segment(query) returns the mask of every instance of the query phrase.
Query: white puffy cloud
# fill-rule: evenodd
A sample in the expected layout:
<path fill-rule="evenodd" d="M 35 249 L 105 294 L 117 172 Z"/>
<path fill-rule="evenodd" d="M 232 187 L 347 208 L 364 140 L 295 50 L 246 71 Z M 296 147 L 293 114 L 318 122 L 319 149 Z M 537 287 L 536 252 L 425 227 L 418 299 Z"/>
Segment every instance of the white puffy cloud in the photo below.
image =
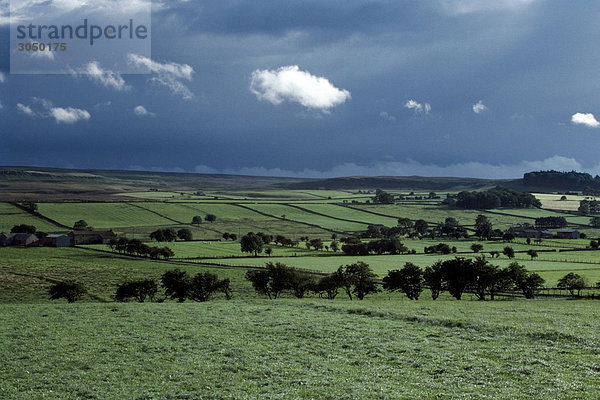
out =
<path fill-rule="evenodd" d="M 77 0 L 54 0 L 45 2 L 39 1 L 22 0 L 20 1 L 0 1 L 0 26 L 32 19 L 41 16 L 49 18 L 56 19 L 67 14 L 71 14 L 79 12 L 91 12 L 115 16 L 115 14 L 120 14 L 124 16 L 130 16 L 133 14 L 149 12 L 152 9 L 157 10 L 165 8 L 163 2 L 147 0 L 130 0 L 126 1 L 104 0 L 85 1 Z M 39 7 L 42 2 L 44 7 Z"/>
<path fill-rule="evenodd" d="M 473 112 L 476 112 L 474 113 L 479 114 L 483 112 L 488 110 L 488 107 L 483 104 L 482 100 L 479 100 L 477 103 L 472 106 Z"/>
<path fill-rule="evenodd" d="M 32 110 L 32 108 L 28 106 L 18 102 L 16 106 L 19 111 L 29 116 L 33 117 L 37 114 Z"/>
<path fill-rule="evenodd" d="M 34 117 L 38 116 L 42 118 L 53 118 L 58 123 L 72 124 L 79 121 L 85 120 L 89 120 L 91 117 L 90 113 L 86 110 L 72 107 L 56 107 L 49 101 L 43 98 L 33 97 L 32 100 L 36 103 L 40 105 L 42 109 L 38 111 L 34 111 L 31 107 L 17 102 L 17 109 L 21 112 L 29 116 Z"/>
<path fill-rule="evenodd" d="M 252 74 L 250 89 L 252 93 L 256 95 L 259 100 L 266 100 L 276 105 L 280 104 L 285 100 L 298 103 L 308 108 L 318 109 L 326 112 L 331 108 L 341 104 L 352 97 L 348 90 L 340 89 L 331 84 L 327 78 L 315 76 L 306 71 L 301 71 L 297 65 L 279 67 L 277 70 L 255 70 Z"/>
<path fill-rule="evenodd" d="M 133 110 L 135 115 L 139 117 L 148 116 L 155 116 L 155 114 L 151 112 L 148 111 L 144 106 L 140 105 L 138 105 Z"/>
<path fill-rule="evenodd" d="M 93 81 L 98 83 L 106 87 L 114 89 L 118 91 L 125 91 L 130 89 L 130 88 L 119 73 L 109 70 L 103 69 L 98 61 L 93 61 L 84 65 L 84 67 L 73 74 L 76 75 L 82 75 L 86 76 Z"/>
<path fill-rule="evenodd" d="M 578 125 L 584 125 L 590 128 L 596 128 L 600 127 L 600 122 L 597 121 L 595 117 L 592 113 L 576 113 L 572 115 L 571 120 L 572 123 Z"/>
<path fill-rule="evenodd" d="M 148 81 L 168 87 L 172 93 L 182 96 L 183 99 L 188 100 L 194 96 L 187 86 L 182 83 L 181 80 L 191 81 L 194 70 L 190 65 L 174 63 L 161 63 L 146 57 L 135 54 L 128 54 L 128 61 L 143 68 L 154 76 Z"/>
<path fill-rule="evenodd" d="M 58 123 L 72 124 L 79 121 L 84 120 L 89 120 L 91 116 L 88 111 L 81 109 L 74 108 L 70 107 L 66 108 L 54 107 L 49 110 L 50 114 L 55 120 Z"/>
<path fill-rule="evenodd" d="M 431 111 L 431 105 L 428 103 L 424 103 L 422 104 L 412 99 L 405 102 L 404 107 L 410 109 L 414 110 L 415 113 L 420 113 L 429 114 Z"/>

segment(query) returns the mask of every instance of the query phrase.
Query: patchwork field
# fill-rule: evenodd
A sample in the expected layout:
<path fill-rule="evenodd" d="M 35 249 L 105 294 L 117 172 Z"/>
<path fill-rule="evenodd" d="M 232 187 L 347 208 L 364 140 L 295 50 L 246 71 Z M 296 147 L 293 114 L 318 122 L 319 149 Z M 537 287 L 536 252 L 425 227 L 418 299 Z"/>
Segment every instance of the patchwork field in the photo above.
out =
<path fill-rule="evenodd" d="M 0 233 L 5 232 L 10 232 L 13 226 L 23 224 L 36 226 L 41 231 L 52 232 L 60 228 L 40 218 L 31 215 L 17 207 L 8 203 L 0 203 Z"/>
<path fill-rule="evenodd" d="M 268 262 L 280 262 L 289 266 L 324 273 L 357 261 L 367 262 L 379 278 L 411 261 L 422 268 L 453 257 L 474 258 L 471 244 L 482 244 L 481 253 L 501 268 L 516 260 L 544 278 L 549 288 L 568 272 L 580 273 L 592 287 L 600 280 L 600 251 L 583 250 L 599 232 L 586 226 L 590 218 L 544 210 L 456 210 L 427 201 L 412 200 L 390 205 L 365 204 L 373 195 L 358 195 L 355 191 L 293 190 L 208 191 L 202 197 L 189 190 L 121 192 L 119 196 L 131 196 L 131 201 L 54 203 L 37 203 L 40 214 L 68 226 L 81 219 L 97 229 L 114 229 L 130 238 L 140 238 L 151 246 L 168 246 L 176 255 L 167 262 L 112 253 L 105 244 L 77 248 L 0 248 L 0 375 L 0 398 L 179 399 L 327 398 L 332 399 L 597 399 L 600 395 L 597 361 L 600 344 L 597 300 L 577 300 L 558 297 L 527 300 L 520 298 L 481 302 L 468 292 L 460 302 L 444 293 L 434 302 L 426 289 L 416 303 L 397 292 L 382 291 L 361 301 L 349 301 L 342 291 L 331 301 L 310 292 L 305 299 L 296 299 L 288 292 L 273 302 L 258 294 L 244 277 L 249 268 L 262 268 Z M 529 222 L 540 216 L 565 216 L 571 227 L 588 234 L 587 239 L 502 242 L 471 239 L 400 239 L 415 254 L 350 256 L 323 250 L 307 249 L 304 240 L 291 249 L 272 244 L 273 255 L 253 257 L 241 252 L 239 238 L 249 231 L 283 235 L 297 241 L 300 237 L 319 238 L 329 247 L 333 237 L 365 231 L 368 225 L 396 226 L 398 218 L 423 219 L 435 225 L 450 216 L 472 229 L 478 214 L 484 214 L 499 230 Z M 226 301 L 220 293 L 209 302 L 117 303 L 114 298 L 117 286 L 128 280 L 146 278 L 158 281 L 163 272 L 177 267 L 191 275 L 207 271 L 230 280 L 234 300 Z M 0 227 L 5 230 L 22 223 L 34 225 L 41 231 L 55 232 L 61 229 L 6 203 L 0 203 Z M 48 287 L 67 278 L 84 283 L 89 293 L 77 304 L 48 300 Z M 164 243 L 149 241 L 151 231 L 166 227 L 191 229 L 195 241 Z M 424 248 L 442 242 L 456 248 L 457 254 L 424 254 Z M 491 258 L 490 252 L 500 252 L 508 245 L 516 251 L 515 258 Z M 214 214 L 217 221 L 191 225 L 192 217 Z M 221 239 L 224 232 L 238 234 L 236 242 Z M 535 259 L 524 253 L 530 248 L 539 251 Z M 585 289 L 582 294 L 599 294 L 597 289 Z M 157 297 L 162 301 L 166 296 L 161 289 Z"/>

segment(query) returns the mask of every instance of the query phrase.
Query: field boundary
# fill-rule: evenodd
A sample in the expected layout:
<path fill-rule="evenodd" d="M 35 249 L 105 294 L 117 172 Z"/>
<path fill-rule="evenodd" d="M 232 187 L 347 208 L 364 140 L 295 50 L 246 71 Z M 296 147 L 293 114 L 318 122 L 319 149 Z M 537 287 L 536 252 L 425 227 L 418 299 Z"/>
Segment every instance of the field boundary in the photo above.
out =
<path fill-rule="evenodd" d="M 284 218 L 270 214 L 257 210 L 251 208 L 242 204 L 238 204 L 230 203 L 232 205 L 243 208 L 250 211 L 257 213 L 264 216 L 277 219 L 283 221 L 287 221 L 317 228 L 333 233 L 346 234 L 346 232 L 329 229 L 318 225 L 286 218 Z M 289 206 L 290 205 L 278 203 L 276 204 Z"/>
<path fill-rule="evenodd" d="M 58 227 L 63 228 L 68 230 L 72 230 L 72 228 L 62 224 L 50 218 L 45 216 L 37 211 L 33 211 L 27 208 L 16 202 L 10 202 L 8 203 L 20 209 L 33 216 L 43 220 Z"/>

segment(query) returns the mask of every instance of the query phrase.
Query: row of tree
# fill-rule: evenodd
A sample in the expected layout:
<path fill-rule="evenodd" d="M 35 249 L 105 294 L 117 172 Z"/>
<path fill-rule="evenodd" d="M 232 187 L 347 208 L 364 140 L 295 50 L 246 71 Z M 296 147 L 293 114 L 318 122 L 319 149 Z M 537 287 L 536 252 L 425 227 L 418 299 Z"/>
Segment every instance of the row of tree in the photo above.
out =
<path fill-rule="evenodd" d="M 183 302 L 188 299 L 200 302 L 208 301 L 214 293 L 220 292 L 224 294 L 227 300 L 231 299 L 230 279 L 220 280 L 218 276 L 209 272 L 199 273 L 192 277 L 187 272 L 177 269 L 165 271 L 161 278 L 161 286 L 165 291 L 165 297 L 157 301 L 163 301 L 167 298 L 175 299 L 179 302 Z M 139 279 L 124 282 L 118 286 L 114 297 L 116 301 L 125 302 L 132 300 L 143 302 L 147 299 L 154 302 L 159 288 L 155 280 L 151 279 Z M 88 291 L 83 283 L 72 280 L 68 280 L 52 285 L 49 290 L 51 300 L 64 298 L 70 303 L 80 300 Z"/>
<path fill-rule="evenodd" d="M 204 218 L 201 216 L 194 216 L 191 223 L 195 225 L 200 225 L 204 219 L 206 221 L 208 222 L 212 222 L 216 221 L 217 217 L 216 215 L 212 214 L 207 214 Z"/>
<path fill-rule="evenodd" d="M 378 254 L 401 254 L 409 251 L 407 247 L 396 237 L 391 238 L 385 238 L 371 241 L 366 243 L 360 241 L 357 243 L 349 243 L 342 246 L 342 251 L 347 255 L 368 255 L 373 253 Z"/>
<path fill-rule="evenodd" d="M 191 230 L 186 228 L 183 228 L 176 231 L 174 228 L 166 228 L 162 229 L 159 229 L 152 232 L 149 234 L 150 239 L 155 240 L 158 242 L 172 242 L 178 239 L 182 240 L 187 241 L 193 240 L 193 236 Z"/>
<path fill-rule="evenodd" d="M 303 298 L 308 291 L 313 292 L 321 296 L 325 295 L 329 299 L 334 299 L 342 288 L 352 301 L 354 296 L 361 300 L 367 295 L 379 291 L 377 277 L 366 263 L 360 262 L 339 267 L 335 273 L 317 279 L 317 275 L 288 266 L 282 263 L 272 263 L 268 262 L 265 269 L 247 271 L 246 278 L 258 293 L 265 295 L 270 299 L 277 299 L 284 291 L 290 291 L 296 298 Z"/>
<path fill-rule="evenodd" d="M 460 301 L 465 290 L 473 293 L 482 301 L 488 296 L 493 300 L 498 293 L 520 290 L 526 298 L 531 299 L 542 287 L 545 281 L 536 273 L 530 273 L 524 266 L 514 262 L 504 269 L 491 264 L 481 255 L 474 260 L 457 257 L 451 260 L 439 261 L 423 270 L 414 264 L 407 262 L 402 269 L 389 271 L 383 279 L 383 290 L 404 292 L 409 299 L 417 300 L 424 289 L 429 288 L 434 301 L 445 291 Z M 257 270 L 249 270 L 246 274 L 246 279 L 250 281 L 257 292 L 271 299 L 277 299 L 284 291 L 290 291 L 294 296 L 301 298 L 310 291 L 333 300 L 342 289 L 352 301 L 354 295 L 361 300 L 368 294 L 380 291 L 377 277 L 366 263 L 360 262 L 339 267 L 334 273 L 316 279 L 314 274 L 278 263 L 267 263 L 265 269 Z"/>
<path fill-rule="evenodd" d="M 392 291 L 400 291 L 406 294 L 409 299 L 417 300 L 424 287 L 429 287 L 433 300 L 437 299 L 442 292 L 446 291 L 458 300 L 462 298 L 463 292 L 468 291 L 474 293 L 478 299 L 485 300 L 488 295 L 493 301 L 497 293 L 517 290 L 521 291 L 526 298 L 531 299 L 542 287 L 545 281 L 536 273 L 529 273 L 524 266 L 514 262 L 504 269 L 491 264 L 482 255 L 473 260 L 458 257 L 450 260 L 439 261 L 423 270 L 414 264 L 407 262 L 402 269 L 389 271 L 387 276 L 383 278 L 383 288 Z"/>
<path fill-rule="evenodd" d="M 168 247 L 159 247 L 149 246 L 138 239 L 128 239 L 124 237 L 121 237 L 117 239 L 113 238 L 109 241 L 108 245 L 111 250 L 131 255 L 135 255 L 143 257 L 149 257 L 153 259 L 158 259 L 162 258 L 167 260 L 174 256 L 174 252 Z"/>
<path fill-rule="evenodd" d="M 541 202 L 528 192 L 519 192 L 498 186 L 494 188 L 484 191 L 463 191 L 458 194 L 454 202 L 448 201 L 447 203 L 452 204 L 460 208 L 469 209 L 490 209 L 502 207 L 509 208 L 522 208 L 541 207 Z"/>
<path fill-rule="evenodd" d="M 392 270 L 383 278 L 382 288 L 390 292 L 403 292 L 410 300 L 418 300 L 423 290 L 429 287 L 433 301 L 446 291 L 459 301 L 466 291 L 474 293 L 479 300 L 494 299 L 497 294 L 504 292 L 521 291 L 526 299 L 533 299 L 545 282 L 538 274 L 527 271 L 525 267 L 515 262 L 504 268 L 493 265 L 486 261 L 484 257 L 478 257 L 474 260 L 461 258 L 437 262 L 423 269 L 408 261 L 400 270 Z M 368 294 L 380 292 L 378 278 L 364 261 L 339 267 L 334 273 L 319 278 L 314 274 L 279 263 L 267 263 L 265 269 L 247 270 L 246 278 L 257 292 L 271 299 L 277 299 L 283 293 L 288 291 L 298 298 L 303 298 L 307 292 L 312 292 L 332 300 L 336 298 L 341 289 L 351 300 L 355 297 L 362 301 Z M 209 272 L 199 273 L 192 277 L 185 271 L 174 269 L 165 272 L 161 277 L 161 286 L 165 291 L 165 297 L 157 301 L 163 301 L 167 298 L 183 302 L 187 299 L 202 302 L 209 301 L 213 294 L 222 292 L 228 300 L 232 297 L 229 279 L 220 280 L 218 276 Z M 123 302 L 133 300 L 143 302 L 147 299 L 155 301 L 159 285 L 152 279 L 139 279 L 125 282 L 117 287 L 115 300 Z M 54 284 L 49 288 L 50 299 L 65 298 L 70 303 L 80 299 L 87 293 L 87 288 L 80 282 L 69 280 Z M 572 296 L 578 295 L 588 285 L 583 277 L 575 273 L 569 273 L 558 281 L 558 287 L 569 291 Z"/>

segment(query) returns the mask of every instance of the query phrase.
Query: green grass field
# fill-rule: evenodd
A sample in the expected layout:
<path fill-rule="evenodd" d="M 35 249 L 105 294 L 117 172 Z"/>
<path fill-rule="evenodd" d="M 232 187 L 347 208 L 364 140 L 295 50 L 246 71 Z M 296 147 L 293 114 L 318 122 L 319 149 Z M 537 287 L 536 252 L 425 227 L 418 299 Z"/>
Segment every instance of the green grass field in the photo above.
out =
<path fill-rule="evenodd" d="M 502 302 L 410 301 L 395 298 L 391 301 L 342 301 L 290 300 L 214 301 L 209 303 L 26 305 L 2 305 L 0 309 L 1 365 L 0 391 L 5 399 L 72 398 L 103 399 L 255 399 L 260 398 L 305 399 L 596 399 L 600 394 L 597 363 L 600 335 L 597 326 L 599 312 L 595 303 L 548 300 Z"/>
<path fill-rule="evenodd" d="M 365 231 L 368 224 L 364 223 L 360 223 L 343 221 L 328 217 L 309 213 L 296 208 L 281 204 L 249 204 L 248 207 L 261 212 L 279 217 L 285 216 L 285 219 L 316 225 L 326 229 L 345 232 L 346 231 Z"/>
<path fill-rule="evenodd" d="M 103 229 L 129 227 L 158 226 L 172 225 L 174 222 L 145 210 L 139 208 L 127 203 L 39 203 L 38 210 L 41 214 L 61 223 L 67 226 L 72 226 L 77 220 L 84 220 L 91 226 L 98 229 Z"/>
<path fill-rule="evenodd" d="M 162 201 L 95 203 L 38 203 L 40 213 L 68 226 L 82 218 L 97 229 L 111 228 L 145 240 L 156 227 L 190 228 L 197 241 L 147 244 L 173 248 L 175 256 L 169 263 L 109 253 L 104 245 L 81 248 L 0 248 L 0 399 L 388 399 L 600 399 L 598 301 L 560 298 L 509 299 L 481 302 L 468 293 L 458 302 L 445 293 L 434 302 L 426 289 L 417 303 L 398 293 L 381 292 L 352 303 L 342 292 L 332 302 L 311 293 L 305 299 L 295 299 L 288 293 L 272 302 L 257 294 L 244 277 L 248 267 L 263 267 L 266 262 L 279 262 L 299 268 L 328 273 L 355 261 L 366 261 L 380 277 L 410 261 L 422 267 L 453 257 L 475 257 L 469 246 L 479 242 L 491 263 L 504 267 L 515 260 L 541 275 L 549 288 L 568 272 L 579 272 L 592 285 L 600 280 L 600 251 L 540 252 L 534 261 L 523 251 L 586 248 L 590 240 L 544 240 L 540 243 L 493 241 L 401 238 L 406 246 L 417 251 L 414 255 L 377 255 L 354 257 L 300 248 L 273 247 L 273 256 L 249 257 L 241 253 L 239 241 L 210 241 L 229 231 L 240 236 L 250 231 L 298 237 L 322 238 L 328 246 L 332 231 L 348 232 L 364 231 L 369 223 L 395 226 L 398 216 L 441 223 L 448 215 L 471 227 L 479 213 L 488 216 L 496 228 L 505 229 L 540 216 L 560 215 L 547 210 L 495 210 L 488 212 L 449 209 L 429 202 L 388 205 L 351 204 L 352 209 L 335 204 L 343 200 L 368 199 L 373 196 L 343 191 L 209 190 L 204 198 L 192 195 L 193 191 L 131 192 L 132 197 Z M 226 301 L 220 293 L 211 302 L 116 303 L 113 298 L 118 285 L 130 279 L 150 278 L 158 281 L 163 272 L 178 267 L 192 275 L 205 271 L 230 279 L 234 300 Z M 48 300 L 48 288 L 55 282 L 72 278 L 85 284 L 89 293 L 76 304 Z M 7 230 L 23 222 L 53 233 L 53 226 L 5 203 L 0 203 L 0 226 Z M 423 254 L 423 248 L 443 242 L 456 247 L 458 255 Z M 489 251 L 501 251 L 507 245 L 517 251 L 515 259 L 489 257 Z M 190 226 L 193 215 L 216 214 L 217 222 Z M 579 223 L 586 218 L 568 215 L 569 223 Z"/>
<path fill-rule="evenodd" d="M 0 233 L 5 232 L 9 232 L 16 225 L 24 224 L 36 226 L 38 230 L 45 232 L 55 232 L 64 231 L 64 229 L 56 226 L 40 218 L 38 218 L 8 203 L 0 203 Z"/>

